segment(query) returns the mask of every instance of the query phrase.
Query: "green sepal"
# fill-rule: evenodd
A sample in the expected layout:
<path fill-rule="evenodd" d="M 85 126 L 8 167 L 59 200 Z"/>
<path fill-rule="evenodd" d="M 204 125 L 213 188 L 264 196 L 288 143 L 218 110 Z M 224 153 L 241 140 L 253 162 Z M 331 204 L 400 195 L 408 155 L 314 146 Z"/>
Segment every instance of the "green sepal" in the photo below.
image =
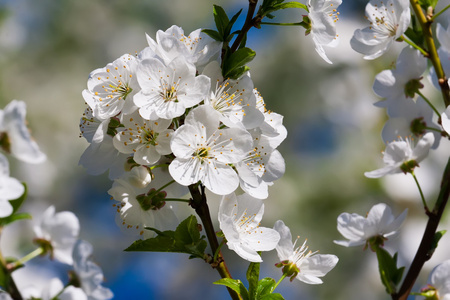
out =
<path fill-rule="evenodd" d="M 258 284 L 256 291 L 256 298 L 254 299 L 261 299 L 265 296 L 271 294 L 274 289 L 275 285 L 276 285 L 276 281 L 272 278 L 266 277 L 268 278 L 264 278 L 259 281 Z"/>
<path fill-rule="evenodd" d="M 222 42 L 223 40 L 223 38 L 218 31 L 213 30 L 209 29 L 204 29 L 201 31 L 213 39 L 217 41 Z"/>
<path fill-rule="evenodd" d="M 17 212 L 20 208 L 26 199 L 27 195 L 27 185 L 24 183 L 21 184 L 24 186 L 24 193 L 18 198 L 13 200 L 9 200 L 9 201 L 13 208 L 13 213 L 9 216 L 4 218 L 0 218 L 0 227 L 6 226 L 7 225 L 15 221 L 25 219 L 31 219 L 31 215 L 27 213 L 17 213 Z"/>
<path fill-rule="evenodd" d="M 403 275 L 404 267 L 397 268 L 397 257 L 398 253 L 395 253 L 393 257 L 383 248 L 377 246 L 376 251 L 379 266 L 379 270 L 382 283 L 386 288 L 387 293 L 391 295 L 396 293 L 396 287 L 400 282 Z"/>
<path fill-rule="evenodd" d="M 282 295 L 278 293 L 273 293 L 275 294 L 270 294 L 264 295 L 264 296 L 259 299 L 261 300 L 284 300 L 283 296 Z"/>
<path fill-rule="evenodd" d="M 124 125 L 120 123 L 120 120 L 116 117 L 111 117 L 108 126 L 107 130 L 107 134 L 113 137 L 118 133 L 117 128 L 122 127 L 124 127 Z"/>
<path fill-rule="evenodd" d="M 231 54 L 226 56 L 224 62 L 222 72 L 223 77 L 226 78 L 236 79 L 250 69 L 244 65 L 255 59 L 256 52 L 249 48 L 245 48 L 238 49 L 238 50 Z"/>
<path fill-rule="evenodd" d="M 203 259 L 205 256 L 205 250 L 207 246 L 207 242 L 203 239 L 206 237 L 200 235 L 199 227 L 195 216 L 191 215 L 179 224 L 175 231 L 164 231 L 162 232 L 153 228 L 147 228 L 145 229 L 154 231 L 157 235 L 156 237 L 144 240 L 140 240 L 136 241 L 123 251 L 134 251 L 157 252 L 162 252 L 183 253 L 190 254 L 190 258 L 199 258 Z"/>
<path fill-rule="evenodd" d="M 249 292 L 249 296 L 251 300 L 258 299 L 256 298 L 260 269 L 260 263 L 256 263 L 252 262 L 248 267 L 246 275 L 249 286 L 248 290 Z"/>
<path fill-rule="evenodd" d="M 213 283 L 214 284 L 219 285 L 223 285 L 233 290 L 241 296 L 243 300 L 250 300 L 249 296 L 248 291 L 244 285 L 240 280 L 236 279 L 227 278 L 223 278 Z"/>
<path fill-rule="evenodd" d="M 438 245 L 438 243 L 442 237 L 447 231 L 448 230 L 442 230 L 437 232 L 436 232 L 433 238 L 432 244 L 430 249 L 428 253 L 429 256 L 431 257 Z"/>

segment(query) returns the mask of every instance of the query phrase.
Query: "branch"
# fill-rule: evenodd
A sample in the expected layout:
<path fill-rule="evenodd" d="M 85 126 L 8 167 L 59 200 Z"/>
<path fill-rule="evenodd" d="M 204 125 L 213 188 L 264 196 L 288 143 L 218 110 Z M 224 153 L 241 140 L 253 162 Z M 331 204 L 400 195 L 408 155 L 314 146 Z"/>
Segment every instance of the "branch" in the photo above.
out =
<path fill-rule="evenodd" d="M 235 52 L 238 48 L 240 44 L 249 30 L 256 25 L 263 19 L 257 15 L 254 19 L 253 17 L 256 7 L 258 0 L 249 0 L 249 7 L 246 18 L 245 22 L 239 34 L 236 38 L 232 46 L 231 47 L 231 53 Z"/>
<path fill-rule="evenodd" d="M 429 260 L 433 253 L 432 247 L 436 231 L 450 195 L 450 157 L 449 159 L 443 175 L 439 196 L 433 209 L 428 215 L 429 217 L 425 231 L 421 242 L 408 272 L 398 293 L 392 295 L 392 300 L 406 300 L 411 292 L 414 284 L 425 262 Z"/>

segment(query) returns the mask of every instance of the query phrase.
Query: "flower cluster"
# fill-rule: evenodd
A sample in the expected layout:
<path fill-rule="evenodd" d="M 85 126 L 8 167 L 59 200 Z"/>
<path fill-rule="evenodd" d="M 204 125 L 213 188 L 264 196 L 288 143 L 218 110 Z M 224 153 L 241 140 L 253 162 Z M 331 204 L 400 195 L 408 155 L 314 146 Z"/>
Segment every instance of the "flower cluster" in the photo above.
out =
<path fill-rule="evenodd" d="M 142 235 L 151 236 L 151 232 L 144 232 L 143 228 L 172 229 L 178 222 L 171 205 L 166 205 L 167 201 L 181 197 L 187 193 L 187 186 L 200 183 L 213 193 L 227 196 L 239 187 L 255 198 L 263 199 L 268 197 L 268 186 L 283 175 L 285 167 L 283 158 L 276 148 L 288 135 L 282 123 L 283 116 L 265 109 L 265 102 L 255 88 L 248 72 L 236 79 L 223 78 L 221 66 L 221 55 L 222 44 L 203 34 L 199 28 L 186 36 L 180 27 L 172 26 L 164 32 L 158 30 L 155 41 L 147 35 L 148 46 L 136 55 L 125 54 L 113 62 L 91 72 L 86 89 L 82 94 L 88 105 L 80 122 L 81 134 L 90 144 L 80 159 L 80 164 L 86 167 L 91 174 L 100 174 L 109 169 L 109 176 L 114 182 L 109 194 L 119 203 L 114 204 L 120 216 L 118 220 L 119 225 Z"/>

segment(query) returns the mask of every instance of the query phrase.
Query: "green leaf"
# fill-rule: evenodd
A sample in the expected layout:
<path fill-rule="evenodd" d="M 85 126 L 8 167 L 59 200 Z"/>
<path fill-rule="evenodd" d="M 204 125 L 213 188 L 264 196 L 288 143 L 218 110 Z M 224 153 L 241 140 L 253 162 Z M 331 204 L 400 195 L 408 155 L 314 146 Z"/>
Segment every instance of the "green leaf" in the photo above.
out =
<path fill-rule="evenodd" d="M 229 19 L 225 11 L 221 6 L 217 5 L 213 5 L 213 10 L 214 20 L 219 34 L 223 37 L 225 37 L 225 34 L 226 28 L 229 23 Z"/>
<path fill-rule="evenodd" d="M 268 294 L 264 296 L 261 298 L 259 299 L 262 300 L 284 300 L 283 296 L 281 294 L 277 293 L 273 294 Z"/>
<path fill-rule="evenodd" d="M 307 12 L 309 11 L 307 6 L 304 4 L 297 2 L 286 2 L 288 3 L 283 3 L 275 5 L 272 7 L 276 10 L 278 10 L 290 8 L 300 8 L 306 10 Z"/>
<path fill-rule="evenodd" d="M 223 36 L 220 35 L 220 33 L 214 30 L 208 29 L 203 29 L 202 31 L 210 37 L 217 41 L 222 42 L 223 40 Z"/>
<path fill-rule="evenodd" d="M 376 251 L 378 261 L 381 280 L 383 284 L 386 288 L 387 293 L 393 295 L 396 291 L 396 287 L 402 279 L 404 268 L 405 267 L 397 268 L 397 252 L 393 257 L 383 248 L 377 246 Z"/>
<path fill-rule="evenodd" d="M 124 251 L 166 252 L 191 254 L 190 258 L 204 258 L 205 250 L 207 246 L 207 242 L 204 240 L 204 236 L 200 236 L 197 220 L 195 216 L 191 215 L 179 224 L 175 231 L 166 231 L 162 232 L 153 228 L 145 228 L 151 230 L 157 233 L 157 237 L 144 240 L 137 240 Z"/>
<path fill-rule="evenodd" d="M 256 295 L 256 299 L 262 299 L 263 296 L 271 294 L 273 290 L 275 285 L 276 285 L 276 281 L 272 278 L 262 278 L 258 283 Z"/>
<path fill-rule="evenodd" d="M 250 70 L 251 69 L 247 66 L 243 66 L 235 70 L 230 73 L 229 74 L 228 78 L 234 79 L 238 79 L 239 78 L 246 72 Z"/>
<path fill-rule="evenodd" d="M 249 266 L 246 275 L 247 279 L 249 283 L 249 294 L 251 300 L 256 299 L 256 296 L 259 278 L 260 267 L 260 263 L 255 263 L 251 262 Z"/>
<path fill-rule="evenodd" d="M 431 256 L 434 252 L 438 245 L 439 240 L 441 239 L 443 235 L 447 232 L 447 230 L 444 230 L 436 232 L 433 238 L 433 242 L 432 243 L 431 248 L 428 253 Z"/>
<path fill-rule="evenodd" d="M 242 8 L 241 10 L 240 10 L 233 16 L 226 26 L 224 33 L 224 38 L 227 38 L 229 36 L 233 26 L 238 18 L 242 11 Z"/>
<path fill-rule="evenodd" d="M 26 213 L 17 213 L 17 212 L 20 208 L 26 199 L 28 190 L 27 189 L 27 185 L 24 183 L 21 184 L 24 186 L 24 193 L 18 198 L 13 200 L 9 200 L 9 201 L 13 208 L 13 213 L 9 216 L 4 218 L 0 218 L 0 227 L 4 226 L 18 220 L 25 219 L 31 219 L 30 215 Z"/>
<path fill-rule="evenodd" d="M 248 63 L 254 59 L 256 52 L 249 48 L 242 48 L 237 50 L 237 51 L 226 57 L 224 63 L 222 73 L 223 71 L 223 77 L 227 78 L 231 78 L 235 79 L 236 74 L 235 70 L 239 69 L 243 67 Z"/>
<path fill-rule="evenodd" d="M 418 2 L 422 8 L 423 8 L 426 12 L 429 6 L 433 7 L 433 9 L 435 8 L 438 2 L 438 0 L 419 0 Z"/>
<path fill-rule="evenodd" d="M 223 278 L 213 283 L 215 284 L 227 286 L 229 288 L 233 290 L 241 296 L 243 300 L 249 300 L 249 297 L 248 292 L 244 285 L 240 280 L 236 279 L 227 278 Z"/>

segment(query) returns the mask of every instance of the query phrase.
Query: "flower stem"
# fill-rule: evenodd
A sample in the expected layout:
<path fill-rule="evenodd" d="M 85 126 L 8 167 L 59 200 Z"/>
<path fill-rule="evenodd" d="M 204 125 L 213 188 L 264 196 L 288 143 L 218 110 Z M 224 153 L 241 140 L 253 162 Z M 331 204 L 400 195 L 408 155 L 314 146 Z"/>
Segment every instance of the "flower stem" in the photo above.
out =
<path fill-rule="evenodd" d="M 195 210 L 202 222 L 204 230 L 205 230 L 209 244 L 213 253 L 218 252 L 217 260 L 212 262 L 211 266 L 217 270 L 222 278 L 232 278 L 230 273 L 227 267 L 224 259 L 219 248 L 219 244 L 216 235 L 207 203 L 206 195 L 204 186 L 200 184 L 193 184 L 188 187 L 192 197 L 191 205 Z M 230 295 L 233 300 L 242 300 L 240 296 L 232 289 L 227 287 L 228 291 Z"/>
<path fill-rule="evenodd" d="M 450 88 L 442 66 L 442 64 L 438 55 L 435 43 L 433 38 L 431 26 L 432 22 L 431 18 L 428 19 L 425 15 L 420 5 L 419 0 L 410 0 L 410 3 L 422 28 L 422 33 L 424 37 L 425 42 L 428 48 L 428 57 L 431 61 L 435 70 L 441 90 L 445 106 L 450 105 Z"/>
<path fill-rule="evenodd" d="M 421 52 L 421 54 L 425 56 L 426 57 L 430 56 L 429 55 L 427 52 L 416 44 L 414 42 L 402 35 L 400 38 L 400 39 L 404 41 L 408 44 L 410 45 L 414 48 Z"/>
<path fill-rule="evenodd" d="M 429 208 L 428 207 L 422 190 L 420 185 L 414 172 L 409 173 L 411 174 L 414 179 L 415 182 L 419 190 L 424 208 L 427 213 L 429 212 Z"/>
<path fill-rule="evenodd" d="M 450 158 L 449 158 L 442 178 L 440 191 L 436 202 L 432 210 L 428 215 L 428 221 L 420 244 L 415 256 L 399 290 L 399 292 L 391 295 L 393 300 L 406 300 L 410 294 L 416 280 L 425 262 L 429 260 L 433 253 L 433 246 L 435 234 L 443 213 L 447 204 L 450 194 Z"/>
<path fill-rule="evenodd" d="M 424 128 L 430 131 L 434 131 L 437 132 L 442 133 L 442 131 L 440 129 L 432 127 L 426 127 Z"/>
<path fill-rule="evenodd" d="M 159 164 L 161 165 L 156 165 L 149 168 L 152 170 L 156 168 L 168 167 L 168 164 Z"/>
<path fill-rule="evenodd" d="M 440 116 L 440 113 L 439 112 L 435 107 L 429 100 L 428 98 L 423 95 L 423 93 L 422 93 L 418 90 L 415 92 L 427 102 L 427 103 L 433 110 L 437 115 L 438 116 Z"/>
<path fill-rule="evenodd" d="M 164 201 L 180 202 L 190 203 L 189 202 L 191 201 L 186 199 L 172 198 L 165 198 Z"/>
<path fill-rule="evenodd" d="M 450 4 L 448 5 L 439 12 L 437 14 L 433 15 L 433 18 L 432 16 L 431 21 L 434 21 L 435 17 L 436 18 L 443 13 L 448 9 L 450 8 Z"/>
<path fill-rule="evenodd" d="M 282 276 L 273 287 L 271 293 L 273 293 L 273 292 L 284 279 L 286 278 L 287 274 L 285 273 L 284 272 Z"/>
<path fill-rule="evenodd" d="M 163 186 L 157 190 L 156 189 L 156 193 L 161 191 L 168 186 L 174 183 L 176 181 L 174 180 L 171 181 Z"/>
<path fill-rule="evenodd" d="M 19 266 L 22 265 L 38 256 L 44 253 L 44 249 L 41 247 L 40 247 L 36 249 L 22 258 L 18 260 L 14 263 L 15 266 Z"/>

